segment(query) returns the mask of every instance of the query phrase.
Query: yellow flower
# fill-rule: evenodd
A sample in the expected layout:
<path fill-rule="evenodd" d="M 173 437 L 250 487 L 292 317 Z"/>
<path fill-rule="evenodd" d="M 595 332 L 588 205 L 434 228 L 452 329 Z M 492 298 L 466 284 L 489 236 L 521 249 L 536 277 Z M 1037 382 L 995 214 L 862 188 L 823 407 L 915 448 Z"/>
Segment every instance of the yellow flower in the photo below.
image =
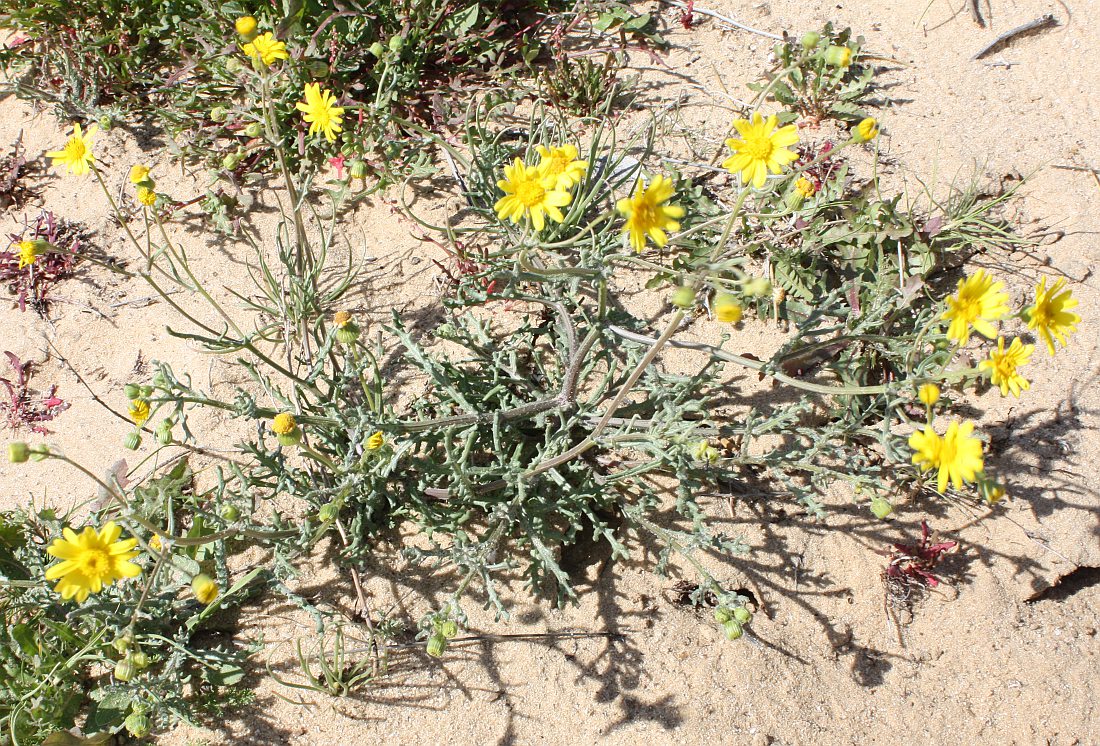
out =
<path fill-rule="evenodd" d="M 295 417 L 290 413 L 285 412 L 277 415 L 273 418 L 272 425 L 272 430 L 278 435 L 287 435 L 293 433 L 298 427 Z"/>
<path fill-rule="evenodd" d="M 194 577 L 191 584 L 192 591 L 196 599 L 205 605 L 209 605 L 217 598 L 220 593 L 219 585 L 206 574 L 199 574 Z"/>
<path fill-rule="evenodd" d="M 1035 330 L 1044 341 L 1051 355 L 1055 354 L 1055 338 L 1065 347 L 1067 343 L 1067 335 L 1075 332 L 1077 323 L 1081 322 L 1081 316 L 1068 310 L 1077 307 L 1078 301 L 1073 298 L 1070 290 L 1061 291 L 1065 283 L 1065 278 L 1059 278 L 1048 290 L 1045 276 L 1037 287 L 1035 303 L 1026 309 L 1023 314 L 1029 328 Z"/>
<path fill-rule="evenodd" d="M 382 447 L 385 442 L 384 434 L 380 431 L 377 431 L 366 440 L 365 445 L 365 450 L 376 450 Z"/>
<path fill-rule="evenodd" d="M 932 469 L 938 469 L 937 489 L 942 494 L 950 481 L 958 490 L 966 482 L 973 482 L 983 470 L 982 445 L 980 440 L 972 436 L 975 423 L 953 421 L 942 438 L 929 426 L 911 435 L 908 442 L 913 451 L 912 462 L 920 467 L 922 472 Z"/>
<path fill-rule="evenodd" d="M 825 59 L 827 63 L 838 67 L 846 67 L 850 64 L 852 56 L 852 51 L 850 47 L 844 46 L 832 45 L 827 48 L 825 55 Z"/>
<path fill-rule="evenodd" d="M 289 56 L 284 43 L 275 39 L 271 32 L 267 32 L 258 36 L 242 46 L 242 50 L 246 56 L 258 61 L 265 66 L 269 66 L 278 60 L 287 60 Z"/>
<path fill-rule="evenodd" d="M 941 395 L 941 390 L 936 384 L 930 383 L 926 383 L 919 387 L 918 392 L 918 399 L 927 407 L 932 407 L 937 403 Z"/>
<path fill-rule="evenodd" d="M 335 142 L 338 133 L 342 131 L 343 108 L 336 106 L 336 97 L 328 90 L 322 91 L 319 83 L 306 84 L 304 91 L 305 101 L 296 103 L 296 108 L 303 113 L 303 119 L 310 124 L 309 134 L 313 135 L 319 132 L 323 133 L 329 142 Z"/>
<path fill-rule="evenodd" d="M 873 118 L 865 118 L 857 125 L 852 134 L 854 140 L 858 142 L 866 142 L 872 140 L 877 137 L 879 133 L 879 129 L 877 121 Z"/>
<path fill-rule="evenodd" d="M 97 593 L 120 578 L 139 576 L 140 567 L 128 561 L 139 553 L 132 548 L 138 543 L 136 539 L 119 540 L 121 529 L 115 522 L 107 522 L 98 533 L 89 525 L 78 535 L 70 527 L 63 530 L 63 538 L 56 539 L 47 549 L 47 553 L 63 561 L 48 568 L 44 576 L 48 580 L 58 580 L 55 590 L 65 601 L 75 597 L 78 603 L 84 602 L 90 593 Z"/>
<path fill-rule="evenodd" d="M 234 24 L 235 30 L 241 37 L 249 38 L 255 33 L 257 26 L 257 22 L 255 18 L 251 16 L 243 16 L 236 19 Z"/>
<path fill-rule="evenodd" d="M 163 549 L 163 544 L 159 534 L 154 534 L 150 540 L 149 545 L 150 549 L 155 552 L 159 552 Z"/>
<path fill-rule="evenodd" d="M 334 314 L 333 318 L 333 322 L 336 327 L 341 328 L 345 327 L 352 321 L 352 317 L 350 313 L 346 311 L 339 311 Z"/>
<path fill-rule="evenodd" d="M 980 491 L 987 504 L 994 505 L 1001 501 L 1006 496 L 1006 490 L 1004 486 L 991 481 L 983 481 L 980 485 Z"/>
<path fill-rule="evenodd" d="M 777 129 L 778 117 L 772 114 L 766 120 L 758 113 L 754 113 L 751 122 L 742 118 L 732 123 L 740 135 L 740 139 L 727 139 L 726 144 L 734 153 L 722 163 L 722 167 L 735 174 L 740 173 L 742 179 L 759 189 L 763 187 L 768 173 L 778 174 L 784 166 L 798 159 L 798 154 L 786 148 L 799 142 L 796 126 L 790 124 Z"/>
<path fill-rule="evenodd" d="M 1034 345 L 1024 345 L 1019 338 L 1015 338 L 1006 351 L 1004 337 L 998 337 L 997 350 L 990 352 L 990 357 L 979 364 L 979 370 L 989 371 L 993 385 L 999 386 L 1003 397 L 1007 396 L 1010 391 L 1018 399 L 1021 391 L 1030 389 L 1030 383 L 1018 373 L 1018 367 L 1027 363 L 1034 351 Z"/>
<path fill-rule="evenodd" d="M 19 270 L 34 263 L 38 254 L 38 245 L 33 241 L 24 240 L 19 242 Z"/>
<path fill-rule="evenodd" d="M 73 175 L 82 176 L 88 174 L 91 166 L 94 162 L 91 139 L 98 130 L 98 126 L 93 124 L 84 134 L 79 123 L 74 123 L 72 134 L 61 151 L 49 151 L 45 155 L 53 160 L 53 165 L 64 165 Z"/>
<path fill-rule="evenodd" d="M 137 164 L 131 167 L 129 174 L 129 178 L 132 184 L 138 185 L 144 182 L 149 178 L 150 168 L 141 164 Z"/>
<path fill-rule="evenodd" d="M 155 191 L 144 186 L 140 186 L 137 191 L 137 198 L 139 203 L 145 206 L 150 207 L 155 205 L 157 199 L 157 195 Z"/>
<path fill-rule="evenodd" d="M 738 323 L 742 317 L 742 308 L 733 295 L 726 293 L 720 293 L 716 296 L 713 308 L 718 321 L 724 323 Z"/>
<path fill-rule="evenodd" d="M 942 318 L 951 322 L 946 336 L 961 346 L 969 341 L 971 326 L 982 335 L 991 339 L 996 336 L 996 329 L 988 322 L 1000 319 L 1008 313 L 1007 294 L 1002 292 L 1003 283 L 994 281 L 992 277 L 981 269 L 974 274 L 958 282 L 956 295 L 946 299 L 948 310 L 943 314 Z"/>
<path fill-rule="evenodd" d="M 617 202 L 617 210 L 626 218 L 623 232 L 629 236 L 629 244 L 638 252 L 644 251 L 647 236 L 651 238 L 658 247 L 664 247 L 668 240 L 666 231 L 677 231 L 681 227 L 677 220 L 685 214 L 684 208 L 678 205 L 666 204 L 674 195 L 672 180 L 662 175 L 656 175 L 647 187 L 641 179 L 636 182 L 633 197 L 621 199 Z"/>
<path fill-rule="evenodd" d="M 136 425 L 140 428 L 150 418 L 150 406 L 147 400 L 141 399 L 136 399 L 131 402 L 129 410 L 129 415 Z"/>
<path fill-rule="evenodd" d="M 508 219 L 515 224 L 522 218 L 527 217 L 537 232 L 544 228 L 546 215 L 559 223 L 564 221 L 564 216 L 559 208 L 568 205 L 572 199 L 569 193 L 558 188 L 555 177 L 543 176 L 537 167 L 525 165 L 519 158 L 515 158 L 513 164 L 503 167 L 504 179 L 498 180 L 497 186 L 506 194 L 495 203 L 494 208 L 500 220 Z"/>
<path fill-rule="evenodd" d="M 804 199 L 807 199 L 813 196 L 816 192 L 816 187 L 812 181 L 804 177 L 798 179 L 795 184 L 795 192 Z"/>
<path fill-rule="evenodd" d="M 587 161 L 577 159 L 578 153 L 577 147 L 571 144 L 566 144 L 560 147 L 554 147 L 548 148 L 541 145 L 535 147 L 540 157 L 538 167 L 539 173 L 544 177 L 553 177 L 557 188 L 563 190 L 567 190 L 582 181 L 588 166 Z"/>

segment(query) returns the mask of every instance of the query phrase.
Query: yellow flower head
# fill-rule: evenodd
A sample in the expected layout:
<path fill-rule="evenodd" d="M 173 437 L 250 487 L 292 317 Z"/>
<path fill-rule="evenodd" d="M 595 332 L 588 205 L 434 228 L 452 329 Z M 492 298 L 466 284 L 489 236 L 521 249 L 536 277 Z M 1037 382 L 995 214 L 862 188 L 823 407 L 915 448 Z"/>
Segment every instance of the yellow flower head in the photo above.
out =
<path fill-rule="evenodd" d="M 38 245 L 33 241 L 24 240 L 19 242 L 19 263 L 18 267 L 21 269 L 34 263 L 38 254 Z"/>
<path fill-rule="evenodd" d="M 973 482 L 984 469 L 981 441 L 972 435 L 974 423 L 953 421 L 942 438 L 928 425 L 922 431 L 914 432 L 909 439 L 909 446 L 913 451 L 912 462 L 920 467 L 921 471 L 938 470 L 937 489 L 942 495 L 949 481 L 959 490 L 965 482 Z"/>
<path fill-rule="evenodd" d="M 718 293 L 715 299 L 713 307 L 716 319 L 720 322 L 725 323 L 738 323 L 742 317 L 742 308 L 734 296 L 728 293 Z"/>
<path fill-rule="evenodd" d="M 879 129 L 877 121 L 873 118 L 864 118 L 854 129 L 852 134 L 854 139 L 858 142 L 866 142 L 872 140 L 877 137 L 879 133 Z"/>
<path fill-rule="evenodd" d="M 199 574 L 194 577 L 191 584 L 192 591 L 196 599 L 205 605 L 209 605 L 217 598 L 220 593 L 219 587 L 215 581 L 205 574 Z"/>
<path fill-rule="evenodd" d="M 1007 350 L 1005 348 L 1005 339 L 999 336 L 996 350 L 992 351 L 989 358 L 979 363 L 979 370 L 990 372 L 992 384 L 999 387 L 1003 396 L 1007 396 L 1011 390 L 1013 396 L 1019 398 L 1021 390 L 1027 391 L 1030 387 L 1030 383 L 1018 372 L 1018 367 L 1027 363 L 1034 351 L 1034 345 L 1024 345 L 1019 338 L 1015 338 Z"/>
<path fill-rule="evenodd" d="M 798 159 L 798 154 L 786 148 L 800 141 L 794 124 L 777 128 L 778 118 L 773 114 L 765 120 L 759 113 L 754 113 L 751 121 L 739 118 L 733 124 L 740 135 L 740 139 L 727 139 L 726 144 L 734 153 L 722 163 L 722 167 L 735 174 L 740 173 L 742 179 L 758 189 L 763 187 L 768 173 L 778 174 L 784 166 Z"/>
<path fill-rule="evenodd" d="M 343 108 L 336 106 L 336 98 L 329 89 L 322 91 L 319 83 L 306 84 L 304 91 L 305 101 L 296 103 L 296 107 L 303 115 L 304 122 L 310 124 L 309 134 L 323 133 L 329 142 L 335 142 L 338 133 L 342 131 Z"/>
<path fill-rule="evenodd" d="M 527 217 L 536 231 L 540 231 L 544 228 L 546 215 L 559 223 L 565 220 L 560 208 L 569 204 L 572 198 L 569 193 L 559 188 L 556 177 L 544 176 L 537 167 L 525 165 L 519 158 L 515 158 L 513 164 L 504 166 L 504 179 L 498 180 L 497 186 L 506 194 L 495 203 L 494 208 L 500 220 L 508 219 L 514 224 L 519 222 L 521 218 Z"/>
<path fill-rule="evenodd" d="M 155 552 L 159 552 L 163 549 L 163 544 L 159 534 L 154 534 L 150 540 L 149 545 L 150 549 Z"/>
<path fill-rule="evenodd" d="M 1036 331 L 1044 341 L 1051 356 L 1055 354 L 1055 337 L 1064 347 L 1067 343 L 1067 336 L 1076 331 L 1076 325 L 1082 320 L 1079 315 L 1069 310 L 1078 306 L 1078 301 L 1073 298 L 1070 290 L 1061 291 L 1065 284 L 1065 278 L 1059 278 L 1048 290 L 1045 276 L 1037 287 L 1035 303 L 1023 311 L 1028 328 Z"/>
<path fill-rule="evenodd" d="M 65 601 L 75 597 L 78 604 L 84 602 L 90 593 L 97 593 L 120 578 L 139 576 L 140 567 L 128 561 L 139 553 L 132 548 L 138 543 L 136 539 L 119 540 L 121 529 L 115 522 L 107 522 L 99 532 L 88 525 L 79 535 L 69 528 L 63 529 L 63 538 L 56 539 L 47 549 L 47 553 L 63 561 L 48 568 L 45 574 L 46 580 L 58 580 L 55 590 Z"/>
<path fill-rule="evenodd" d="M 246 56 L 254 60 L 258 60 L 263 66 L 269 66 L 278 60 L 287 60 L 289 56 L 284 43 L 275 39 L 271 32 L 267 32 L 242 45 L 242 50 Z"/>
<path fill-rule="evenodd" d="M 659 247 L 664 247 L 668 243 L 667 231 L 677 231 L 681 227 L 678 221 L 686 212 L 680 205 L 666 204 L 674 195 L 672 180 L 662 175 L 655 175 L 647 187 L 641 178 L 637 180 L 632 197 L 621 199 L 617 203 L 617 209 L 626 219 L 623 231 L 628 237 L 629 243 L 638 253 L 645 249 L 647 235 Z"/>
<path fill-rule="evenodd" d="M 272 431 L 278 435 L 287 435 L 293 433 L 298 427 L 295 417 L 291 413 L 285 412 L 277 415 L 273 418 L 272 425 Z"/>
<path fill-rule="evenodd" d="M 804 177 L 798 179 L 795 184 L 795 192 L 804 199 L 807 199 L 813 196 L 816 192 L 816 187 L 812 181 Z"/>
<path fill-rule="evenodd" d="M 833 45 L 826 48 L 825 59 L 827 63 L 839 67 L 846 67 L 851 63 L 852 57 L 852 51 L 850 47 L 846 46 Z"/>
<path fill-rule="evenodd" d="M 948 310 L 943 314 L 942 318 L 951 322 L 946 336 L 961 346 L 969 341 L 971 327 L 984 336 L 991 339 L 996 336 L 996 330 L 990 322 L 1001 318 L 1008 314 L 1007 294 L 1002 291 L 1003 283 L 994 281 L 993 277 L 980 269 L 974 274 L 958 282 L 956 295 L 946 299 Z"/>
<path fill-rule="evenodd" d="M 376 432 L 367 439 L 364 446 L 366 450 L 376 450 L 382 447 L 385 442 L 384 434 L 380 431 Z"/>
<path fill-rule="evenodd" d="M 257 26 L 257 20 L 252 16 L 243 16 L 236 19 L 234 24 L 235 30 L 241 37 L 250 38 L 255 33 Z"/>
<path fill-rule="evenodd" d="M 53 165 L 64 165 L 73 175 L 82 176 L 88 174 L 95 159 L 92 150 L 92 138 L 98 130 L 98 126 L 93 124 L 85 134 L 79 123 L 74 123 L 72 134 L 61 151 L 49 151 L 45 155 L 53 160 Z"/>
<path fill-rule="evenodd" d="M 333 318 L 333 322 L 336 327 L 342 328 L 348 325 L 352 320 L 352 315 L 346 311 L 339 311 L 334 314 Z"/>
<path fill-rule="evenodd" d="M 129 178 L 131 183 L 136 185 L 141 184 L 149 179 L 150 168 L 142 164 L 137 164 L 132 166 L 129 173 Z"/>
<path fill-rule="evenodd" d="M 535 147 L 540 157 L 538 168 L 540 176 L 553 178 L 558 189 L 566 190 L 582 181 L 588 166 L 588 161 L 577 159 L 578 153 L 577 147 L 571 144 L 566 144 L 560 147 L 554 147 L 548 148 L 541 145 Z"/>
<path fill-rule="evenodd" d="M 131 402 L 129 410 L 129 416 L 139 428 L 143 426 L 150 416 L 151 411 L 149 403 L 144 399 L 136 399 Z"/>
<path fill-rule="evenodd" d="M 941 389 L 935 384 L 931 383 L 927 383 L 920 386 L 918 390 L 918 399 L 927 407 L 932 407 L 937 403 L 941 395 Z"/>
<path fill-rule="evenodd" d="M 155 191 L 145 186 L 140 186 L 137 191 L 137 198 L 139 203 L 147 207 L 151 207 L 155 205 L 157 199 L 157 195 Z"/>

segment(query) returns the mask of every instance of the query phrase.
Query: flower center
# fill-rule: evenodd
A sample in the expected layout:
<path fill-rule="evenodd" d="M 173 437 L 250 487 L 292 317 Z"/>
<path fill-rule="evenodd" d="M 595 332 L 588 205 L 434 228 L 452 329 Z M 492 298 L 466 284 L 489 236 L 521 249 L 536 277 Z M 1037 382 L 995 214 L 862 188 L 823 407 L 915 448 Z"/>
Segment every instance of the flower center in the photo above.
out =
<path fill-rule="evenodd" d="M 83 573 L 88 576 L 97 576 L 101 577 L 109 573 L 111 564 L 109 552 L 99 549 L 93 550 L 86 550 L 80 557 L 78 561 L 79 566 Z"/>
<path fill-rule="evenodd" d="M 1043 302 L 1036 305 L 1031 315 L 1031 319 L 1038 327 L 1043 328 L 1051 326 L 1053 319 L 1053 313 L 1050 304 Z"/>
<path fill-rule="evenodd" d="M 771 157 L 775 148 L 770 138 L 765 136 L 759 136 L 745 139 L 744 152 L 749 155 L 752 159 L 757 160 L 768 161 Z"/>
<path fill-rule="evenodd" d="M 76 138 L 72 138 L 68 144 L 67 149 L 71 158 L 76 159 L 82 159 L 86 153 L 86 149 L 83 140 Z"/>
<path fill-rule="evenodd" d="M 568 163 L 568 160 L 564 155 L 556 154 L 551 157 L 547 166 L 547 174 L 550 175 L 556 176 L 564 172 Z"/>
<path fill-rule="evenodd" d="M 517 185 L 515 193 L 516 197 L 525 207 L 530 208 L 542 203 L 546 193 L 544 188 L 536 181 L 527 181 Z"/>

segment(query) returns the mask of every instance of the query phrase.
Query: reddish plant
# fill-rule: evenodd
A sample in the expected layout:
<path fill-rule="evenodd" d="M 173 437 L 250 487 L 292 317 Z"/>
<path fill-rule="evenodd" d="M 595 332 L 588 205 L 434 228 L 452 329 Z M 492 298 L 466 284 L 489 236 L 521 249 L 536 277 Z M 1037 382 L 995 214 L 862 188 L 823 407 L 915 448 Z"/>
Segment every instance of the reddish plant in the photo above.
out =
<path fill-rule="evenodd" d="M 921 521 L 922 534 L 920 542 L 915 545 L 896 543 L 884 573 L 888 584 L 892 581 L 907 586 L 918 585 L 933 589 L 941 582 L 933 572 L 942 555 L 954 549 L 959 544 L 953 541 L 930 543 L 930 529 L 926 521 Z"/>
<path fill-rule="evenodd" d="M 42 211 L 32 226 L 28 224 L 23 234 L 9 234 L 10 243 L 6 251 L 0 251 L 0 282 L 7 284 L 11 292 L 17 296 L 17 302 L 21 311 L 25 311 L 28 304 L 40 313 L 44 313 L 48 304 L 48 293 L 53 286 L 62 280 L 71 277 L 79 258 L 78 252 L 81 244 L 79 228 L 65 221 L 58 220 L 52 212 Z M 37 257 L 33 263 L 21 267 L 18 245 L 22 240 L 45 240 L 57 248 Z"/>
<path fill-rule="evenodd" d="M 49 430 L 40 423 L 52 420 L 71 405 L 56 397 L 56 386 L 51 386 L 48 392 L 44 395 L 31 391 L 29 384 L 32 372 L 30 362 L 23 363 L 13 352 L 5 352 L 14 375 L 12 380 L 0 376 L 0 382 L 7 391 L 9 402 L 0 401 L 0 407 L 6 414 L 9 426 L 14 430 L 23 425 L 40 434 L 48 434 Z"/>

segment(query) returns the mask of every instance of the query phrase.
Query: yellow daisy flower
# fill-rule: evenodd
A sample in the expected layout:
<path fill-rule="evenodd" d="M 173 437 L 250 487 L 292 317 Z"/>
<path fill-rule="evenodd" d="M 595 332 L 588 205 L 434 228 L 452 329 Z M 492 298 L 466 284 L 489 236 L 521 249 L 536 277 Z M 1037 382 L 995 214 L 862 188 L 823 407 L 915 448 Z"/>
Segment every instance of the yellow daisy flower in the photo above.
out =
<path fill-rule="evenodd" d="M 137 191 L 137 198 L 139 203 L 147 207 L 155 206 L 157 195 L 155 191 L 145 186 L 140 186 Z"/>
<path fill-rule="evenodd" d="M 376 450 L 382 447 L 385 442 L 384 434 L 380 431 L 377 431 L 366 440 L 365 445 L 365 450 Z"/>
<path fill-rule="evenodd" d="M 804 199 L 807 199 L 813 196 L 816 192 L 816 186 L 812 181 L 806 178 L 799 178 L 795 184 L 795 192 Z"/>
<path fill-rule="evenodd" d="M 95 159 L 92 150 L 92 138 L 98 130 L 98 126 L 93 124 L 84 134 L 79 123 L 74 123 L 72 135 L 66 143 L 62 150 L 47 152 L 45 155 L 53 160 L 53 165 L 64 165 L 73 174 L 79 176 L 87 175 Z"/>
<path fill-rule="evenodd" d="M 129 410 L 129 416 L 139 428 L 143 426 L 150 416 L 151 412 L 149 402 L 143 399 L 137 399 L 132 401 Z"/>
<path fill-rule="evenodd" d="M 1024 310 L 1023 316 L 1029 328 L 1036 331 L 1044 341 L 1051 356 L 1055 354 L 1055 338 L 1065 347 L 1067 343 L 1067 336 L 1076 331 L 1076 325 L 1082 320 L 1079 315 L 1070 311 L 1078 305 L 1078 301 L 1073 298 L 1070 290 L 1061 291 L 1065 284 L 1065 278 L 1059 278 L 1048 290 L 1045 276 L 1037 287 L 1035 303 Z"/>
<path fill-rule="evenodd" d="M 19 261 L 18 268 L 21 269 L 34 263 L 38 255 L 38 247 L 36 242 L 24 240 L 19 242 Z"/>
<path fill-rule="evenodd" d="M 137 543 L 136 539 L 119 540 L 121 529 L 115 522 L 107 522 L 99 532 L 88 525 L 79 536 L 70 528 L 63 529 L 63 538 L 56 539 L 47 549 L 47 553 L 63 561 L 46 569 L 46 580 L 58 580 L 55 590 L 65 601 L 75 597 L 78 604 L 84 602 L 90 593 L 97 593 L 105 587 L 124 577 L 137 577 L 140 573 L 140 567 L 128 561 L 139 553 L 133 549 Z"/>
<path fill-rule="evenodd" d="M 858 142 L 867 142 L 872 140 L 877 137 L 879 133 L 879 129 L 877 121 L 873 118 L 863 118 L 853 130 L 852 135 L 853 139 Z"/>
<path fill-rule="evenodd" d="M 199 574 L 194 577 L 191 584 L 192 591 L 196 599 L 206 606 L 210 604 L 220 595 L 220 589 L 215 581 L 205 574 Z"/>
<path fill-rule="evenodd" d="M 136 164 L 130 168 L 129 177 L 132 184 L 138 185 L 143 183 L 149 178 L 150 168 L 142 164 Z"/>
<path fill-rule="evenodd" d="M 961 346 L 969 341 L 971 327 L 984 336 L 991 339 L 996 336 L 996 329 L 988 322 L 997 320 L 1007 315 L 1009 310 L 1006 304 L 1008 297 L 1003 291 L 1003 283 L 994 281 L 993 277 L 980 269 L 974 274 L 958 282 L 956 296 L 946 298 L 948 309 L 941 318 L 951 322 L 946 336 Z"/>
<path fill-rule="evenodd" d="M 278 60 L 287 60 L 289 56 L 284 43 L 275 39 L 271 31 L 257 36 L 251 41 L 241 46 L 244 54 L 253 60 L 257 60 L 265 66 L 269 66 Z"/>
<path fill-rule="evenodd" d="M 1027 363 L 1034 351 L 1034 345 L 1024 345 L 1019 338 L 1015 338 L 1006 351 L 1005 346 L 1005 341 L 1003 337 L 998 337 L 997 349 L 990 353 L 990 357 L 979 364 L 979 370 L 989 372 L 992 384 L 1000 387 L 1002 396 L 1007 396 L 1010 391 L 1018 399 L 1021 391 L 1030 389 L 1030 384 L 1023 376 L 1018 373 L 1018 367 Z"/>
<path fill-rule="evenodd" d="M 647 235 L 659 247 L 664 247 L 668 240 L 666 231 L 677 231 L 681 227 L 678 221 L 685 213 L 684 208 L 678 205 L 666 204 L 674 195 L 672 180 L 662 175 L 656 175 L 647 187 L 641 178 L 637 180 L 632 197 L 618 200 L 616 208 L 625 218 L 624 233 L 628 235 L 630 244 L 638 253 L 645 249 Z"/>
<path fill-rule="evenodd" d="M 272 425 L 272 431 L 278 435 L 287 435 L 293 433 L 298 427 L 294 416 L 290 413 L 285 412 L 277 415 L 273 418 Z"/>
<path fill-rule="evenodd" d="M 578 160 L 578 148 L 571 144 L 566 144 L 560 147 L 548 147 L 540 145 L 535 147 L 540 157 L 538 168 L 540 174 L 545 177 L 554 177 L 557 189 L 567 190 L 582 181 L 588 166 L 588 162 L 584 160 Z"/>
<path fill-rule="evenodd" d="M 726 144 L 734 153 L 723 162 L 722 167 L 735 174 L 740 173 L 741 178 L 758 189 L 763 187 L 768 173 L 779 174 L 783 167 L 798 159 L 798 154 L 786 148 L 799 142 L 796 126 L 792 124 L 777 129 L 778 119 L 776 115 L 769 116 L 766 120 L 758 113 L 754 113 L 751 122 L 742 118 L 732 123 L 740 135 L 740 139 L 727 139 Z"/>
<path fill-rule="evenodd" d="M 938 470 L 937 489 L 942 495 L 949 481 L 959 490 L 965 482 L 973 482 L 984 469 L 981 441 L 973 436 L 974 423 L 953 421 L 942 438 L 929 426 L 911 435 L 908 442 L 913 451 L 912 462 L 920 467 L 922 472 L 932 469 Z"/>
<path fill-rule="evenodd" d="M 941 389 L 935 384 L 931 383 L 927 383 L 920 386 L 918 390 L 918 399 L 927 407 L 932 407 L 937 403 L 941 395 Z"/>
<path fill-rule="evenodd" d="M 569 204 L 572 198 L 569 193 L 558 188 L 556 178 L 541 175 L 538 167 L 525 165 L 519 158 L 515 158 L 513 164 L 503 167 L 504 179 L 498 180 L 497 186 L 506 194 L 495 203 L 494 208 L 500 220 L 508 219 L 514 224 L 519 222 L 521 218 L 528 218 L 536 231 L 544 229 L 546 216 L 560 223 L 565 220 L 560 208 Z"/>
<path fill-rule="evenodd" d="M 253 16 L 241 16 L 236 19 L 234 23 L 235 30 L 241 37 L 250 38 L 256 32 L 257 22 Z"/>
<path fill-rule="evenodd" d="M 310 124 L 309 134 L 323 133 L 329 142 L 335 142 L 338 133 L 342 131 L 343 108 L 336 105 L 337 98 L 328 90 L 322 91 L 319 83 L 306 84 L 304 91 L 305 101 L 296 103 L 296 107 L 303 115 L 304 121 Z"/>
<path fill-rule="evenodd" d="M 718 293 L 715 299 L 713 307 L 716 319 L 720 322 L 725 323 L 739 323 L 743 314 L 742 308 L 733 295 L 726 293 Z"/>

